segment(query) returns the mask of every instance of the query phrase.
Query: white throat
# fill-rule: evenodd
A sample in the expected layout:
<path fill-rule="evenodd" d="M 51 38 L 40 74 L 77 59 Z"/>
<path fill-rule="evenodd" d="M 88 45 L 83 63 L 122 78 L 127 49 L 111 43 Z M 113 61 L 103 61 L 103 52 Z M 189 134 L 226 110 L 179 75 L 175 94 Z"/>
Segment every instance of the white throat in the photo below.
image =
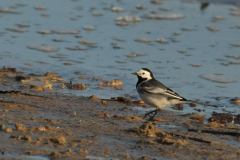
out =
<path fill-rule="evenodd" d="M 152 78 L 151 73 L 145 70 L 141 69 L 137 72 L 137 75 L 143 79 L 147 79 L 145 80 L 143 81 L 146 81 L 153 79 Z"/>

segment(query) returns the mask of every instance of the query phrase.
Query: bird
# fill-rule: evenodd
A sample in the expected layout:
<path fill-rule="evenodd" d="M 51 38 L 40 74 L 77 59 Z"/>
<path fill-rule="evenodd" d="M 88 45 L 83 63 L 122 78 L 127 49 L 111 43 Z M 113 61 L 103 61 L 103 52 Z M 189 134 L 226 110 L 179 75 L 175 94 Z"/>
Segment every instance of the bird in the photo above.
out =
<path fill-rule="evenodd" d="M 173 105 L 177 104 L 186 103 L 195 103 L 200 104 L 205 106 L 206 104 L 189 100 L 186 99 L 181 96 L 154 78 L 153 73 L 147 68 L 141 68 L 139 71 L 132 73 L 138 77 L 138 80 L 136 86 L 137 91 L 141 99 L 146 103 L 156 108 L 157 109 L 147 113 L 143 118 L 143 120 L 146 116 L 150 116 L 149 120 L 152 120 L 157 113 L 162 108 Z M 151 114 L 153 115 L 151 117 L 150 113 Z"/>
<path fill-rule="evenodd" d="M 205 1 L 202 1 L 200 9 L 202 11 L 206 9 L 209 5 L 209 3 Z"/>

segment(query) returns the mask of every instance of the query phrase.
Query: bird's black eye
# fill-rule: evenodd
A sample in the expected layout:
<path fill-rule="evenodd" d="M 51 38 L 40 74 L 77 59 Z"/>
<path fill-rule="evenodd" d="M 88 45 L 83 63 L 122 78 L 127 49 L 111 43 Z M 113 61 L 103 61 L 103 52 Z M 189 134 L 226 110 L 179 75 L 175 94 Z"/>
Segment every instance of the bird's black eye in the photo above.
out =
<path fill-rule="evenodd" d="M 144 75 L 145 73 L 146 72 L 141 73 Z"/>

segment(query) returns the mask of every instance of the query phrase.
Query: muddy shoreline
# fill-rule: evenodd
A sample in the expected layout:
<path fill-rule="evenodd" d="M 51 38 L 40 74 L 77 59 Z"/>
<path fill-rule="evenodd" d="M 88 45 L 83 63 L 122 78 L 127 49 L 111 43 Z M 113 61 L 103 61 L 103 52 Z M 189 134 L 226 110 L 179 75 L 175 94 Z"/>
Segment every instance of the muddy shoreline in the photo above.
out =
<path fill-rule="evenodd" d="M 1 138 L 0 153 L 0 159 L 240 159 L 239 139 L 240 135 L 238 124 L 226 123 L 207 122 L 208 118 L 198 113 L 182 115 L 182 114 L 170 111 L 162 110 L 161 114 L 157 114 L 155 121 L 146 123 L 142 118 L 145 112 L 137 110 L 136 107 L 142 105 L 133 103 L 130 99 L 115 99 L 103 100 L 94 96 L 89 97 L 75 96 L 67 96 L 60 93 L 48 91 L 51 89 L 35 90 L 36 88 L 26 87 L 27 82 L 18 81 L 20 77 L 16 78 L 17 70 L 6 68 L 0 70 L 0 134 Z M 32 80 L 34 76 L 26 75 L 21 74 L 22 78 L 27 77 Z M 28 89 L 28 91 L 20 92 L 24 87 Z"/>

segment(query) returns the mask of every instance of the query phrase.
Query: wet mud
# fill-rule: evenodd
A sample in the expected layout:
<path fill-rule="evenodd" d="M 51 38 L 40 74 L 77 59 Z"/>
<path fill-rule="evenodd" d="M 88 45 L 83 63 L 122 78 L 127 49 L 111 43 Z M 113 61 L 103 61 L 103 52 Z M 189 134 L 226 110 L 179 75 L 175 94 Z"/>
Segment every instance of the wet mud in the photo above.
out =
<path fill-rule="evenodd" d="M 206 117 L 199 113 L 183 114 L 171 111 L 163 110 L 151 121 L 147 122 L 147 119 L 142 119 L 146 111 L 135 109 L 144 105 L 142 101 L 133 101 L 130 99 L 122 97 L 118 97 L 114 99 L 101 99 L 95 96 L 88 97 L 78 96 L 70 96 L 64 95 L 59 92 L 51 92 L 45 88 L 41 90 L 28 88 L 29 92 L 22 92 L 22 86 L 26 80 L 33 80 L 36 76 L 26 75 L 20 75 L 16 76 L 17 70 L 13 68 L 6 68 L 0 69 L 0 135 L 1 139 L 0 154 L 0 159 L 104 159 L 205 159 L 240 159 L 240 151 L 239 147 L 240 127 L 236 124 L 232 122 L 233 118 L 227 114 L 213 113 L 213 118 Z M 212 121 L 218 116 L 226 119 L 226 121 Z M 48 77 L 54 78 L 56 74 L 52 74 L 48 73 Z"/>

